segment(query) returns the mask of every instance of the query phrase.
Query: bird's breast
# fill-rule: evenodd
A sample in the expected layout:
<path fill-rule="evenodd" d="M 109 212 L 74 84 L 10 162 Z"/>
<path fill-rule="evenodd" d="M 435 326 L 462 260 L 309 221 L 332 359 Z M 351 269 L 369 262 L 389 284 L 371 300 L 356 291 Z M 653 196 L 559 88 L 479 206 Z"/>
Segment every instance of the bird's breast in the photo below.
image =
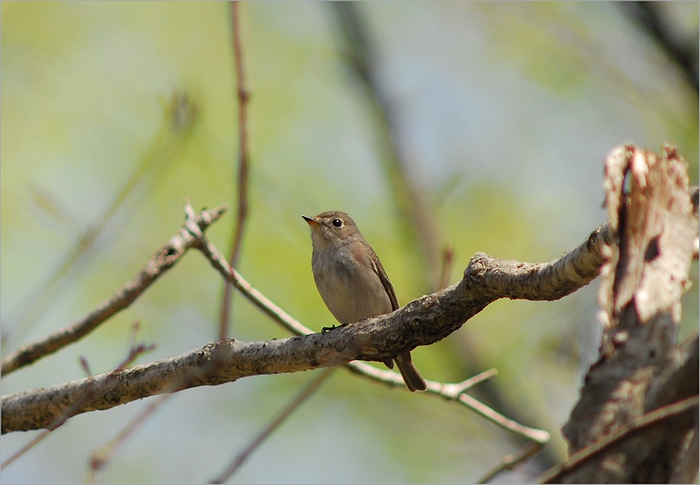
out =
<path fill-rule="evenodd" d="M 312 259 L 312 266 L 315 282 L 319 292 L 326 305 L 337 320 L 342 323 L 353 323 L 362 319 L 391 312 L 392 308 L 390 299 L 378 276 L 372 267 L 370 260 L 364 261 L 355 259 L 349 249 L 341 249 L 334 252 L 314 252 Z"/>

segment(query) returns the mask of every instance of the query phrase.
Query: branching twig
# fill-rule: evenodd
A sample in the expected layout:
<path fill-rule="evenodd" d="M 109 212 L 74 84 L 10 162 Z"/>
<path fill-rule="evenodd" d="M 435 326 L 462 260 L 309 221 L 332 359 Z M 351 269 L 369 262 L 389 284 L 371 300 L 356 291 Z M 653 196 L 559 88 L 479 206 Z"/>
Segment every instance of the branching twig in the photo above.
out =
<path fill-rule="evenodd" d="M 149 181 L 151 182 L 168 170 L 172 170 L 172 162 L 180 151 L 191 134 L 199 118 L 199 107 L 197 101 L 184 91 L 175 91 L 163 107 L 164 116 L 162 126 L 129 178 L 120 188 L 118 193 L 107 207 L 82 233 L 56 269 L 36 288 L 32 289 L 15 314 L 2 322 L 3 344 L 7 341 L 8 334 L 21 325 L 26 330 L 33 325 L 63 289 L 69 287 L 65 283 L 70 275 L 74 273 L 79 266 L 87 262 L 90 251 L 118 212 L 139 188 L 142 192 Z"/>
<path fill-rule="evenodd" d="M 192 225 L 202 231 L 219 219 L 226 209 L 221 207 L 204 211 L 192 221 L 186 222 L 185 226 L 162 247 L 146 264 L 136 277 L 126 284 L 114 295 L 102 303 L 81 319 L 69 326 L 48 335 L 36 341 L 24 345 L 4 357 L 2 361 L 2 374 L 5 375 L 21 367 L 32 363 L 84 337 L 108 319 L 131 304 L 152 284 L 178 261 L 186 251 L 199 242 L 199 238 L 188 229 L 187 224 Z"/>
<path fill-rule="evenodd" d="M 504 456 L 500 464 L 494 467 L 481 477 L 481 479 L 476 483 L 487 483 L 494 478 L 500 473 L 507 470 L 511 470 L 516 466 L 533 456 L 541 449 L 544 444 L 539 442 L 531 441 L 524 446 L 519 450 L 516 453 Z"/>
<path fill-rule="evenodd" d="M 228 265 L 232 268 L 237 268 L 243 240 L 243 236 L 248 213 L 248 181 L 249 161 L 247 115 L 247 110 L 250 93 L 247 85 L 242 43 L 242 38 L 240 16 L 241 2 L 235 1 L 230 3 L 231 9 L 231 25 L 236 76 L 236 91 L 238 102 L 238 140 L 239 144 L 238 177 L 237 221 L 232 239 Z M 219 327 L 219 339 L 227 338 L 233 296 L 229 285 L 225 285 L 222 300 Z"/>
<path fill-rule="evenodd" d="M 231 476 L 236 473 L 254 451 L 302 404 L 317 391 L 324 382 L 328 379 L 335 369 L 333 368 L 328 368 L 317 376 L 301 390 L 297 396 L 285 406 L 275 418 L 262 429 L 240 453 L 236 455 L 225 471 L 209 483 L 224 483 L 229 480 Z"/>
<path fill-rule="evenodd" d="M 85 483 L 93 483 L 95 475 L 102 469 L 117 446 L 121 443 L 151 414 L 172 394 L 165 394 L 150 404 L 146 410 L 130 423 L 120 432 L 118 436 L 95 452 L 91 455 L 89 472 Z M 139 327 L 138 321 L 132 328 L 132 341 L 129 352 L 124 361 L 115 368 L 112 373 L 117 375 L 134 362 L 137 357 L 143 353 L 154 349 L 155 345 L 136 344 L 136 338 Z"/>
<path fill-rule="evenodd" d="M 167 393 L 160 396 L 149 404 L 146 408 L 119 432 L 117 436 L 91 454 L 90 458 L 88 472 L 84 483 L 94 483 L 95 477 L 105 466 L 118 446 L 126 440 L 140 426 L 144 423 L 146 419 L 150 416 L 174 394 Z"/>

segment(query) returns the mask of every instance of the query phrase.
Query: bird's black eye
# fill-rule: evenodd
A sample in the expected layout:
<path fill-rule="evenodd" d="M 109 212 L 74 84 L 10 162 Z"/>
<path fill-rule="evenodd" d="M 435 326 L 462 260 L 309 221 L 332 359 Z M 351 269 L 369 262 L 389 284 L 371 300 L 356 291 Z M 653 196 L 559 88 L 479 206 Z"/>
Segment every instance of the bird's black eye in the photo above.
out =
<path fill-rule="evenodd" d="M 339 228 L 343 226 L 343 221 L 340 219 L 337 218 L 332 220 L 332 224 L 336 227 Z"/>

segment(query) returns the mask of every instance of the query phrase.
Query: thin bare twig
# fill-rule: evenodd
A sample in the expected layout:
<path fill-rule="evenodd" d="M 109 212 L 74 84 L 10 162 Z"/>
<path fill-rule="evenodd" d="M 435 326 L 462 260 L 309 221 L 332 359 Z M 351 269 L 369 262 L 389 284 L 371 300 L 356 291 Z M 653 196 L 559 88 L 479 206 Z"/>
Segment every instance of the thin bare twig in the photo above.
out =
<path fill-rule="evenodd" d="M 6 375 L 15 370 L 32 363 L 77 341 L 91 332 L 108 319 L 130 305 L 163 274 L 175 265 L 188 249 L 199 243 L 199 238 L 190 231 L 193 226 L 201 232 L 222 216 L 226 209 L 222 207 L 204 211 L 192 221 L 186 220 L 185 226 L 162 247 L 146 264 L 136 277 L 123 286 L 117 293 L 103 302 L 81 319 L 71 325 L 32 342 L 26 344 L 5 356 L 2 361 L 2 374 Z M 186 213 L 193 210 L 187 203 Z"/>
<path fill-rule="evenodd" d="M 238 132 L 239 154 L 237 178 L 238 176 L 237 220 L 231 243 L 229 258 L 229 265 L 232 269 L 238 266 L 249 207 L 248 198 L 249 161 L 247 108 L 250 97 L 250 93 L 246 80 L 246 73 L 243 52 L 240 14 L 241 2 L 235 1 L 231 4 L 231 24 L 232 28 L 234 60 L 236 75 L 236 91 L 238 102 Z M 219 339 L 227 338 L 232 306 L 233 291 L 229 285 L 225 285 L 222 298 L 219 326 Z"/>
<path fill-rule="evenodd" d="M 149 417 L 158 409 L 174 394 L 171 392 L 162 395 L 155 399 L 138 415 L 129 423 L 111 440 L 90 455 L 88 472 L 84 483 L 94 483 L 96 475 L 103 470 L 105 466 L 119 445 L 126 441 L 126 439 L 134 433 L 145 421 Z"/>
<path fill-rule="evenodd" d="M 675 403 L 658 408 L 642 416 L 631 423 L 624 426 L 608 436 L 578 451 L 565 462 L 549 471 L 538 479 L 539 483 L 559 483 L 563 476 L 583 463 L 598 456 L 618 443 L 649 427 L 658 425 L 670 419 L 692 411 L 695 416 L 697 414 L 699 399 L 696 394 Z"/>
<path fill-rule="evenodd" d="M 528 443 L 515 453 L 504 456 L 501 462 L 483 475 L 477 483 L 487 483 L 503 471 L 511 470 L 521 463 L 533 456 L 541 449 L 544 443 L 532 441 Z"/>
<path fill-rule="evenodd" d="M 43 314 L 55 298 L 68 286 L 64 282 L 88 261 L 98 239 L 113 220 L 118 211 L 139 191 L 145 194 L 147 185 L 154 180 L 163 180 L 159 176 L 172 168 L 172 164 L 184 146 L 199 118 L 199 109 L 197 101 L 186 92 L 176 90 L 163 107 L 164 118 L 160 129 L 130 176 L 106 209 L 80 234 L 75 243 L 53 272 L 50 271 L 46 280 L 31 290 L 15 312 L 2 322 L 2 334 L 3 345 L 9 340 L 8 336 L 20 327 L 26 332 Z"/>
<path fill-rule="evenodd" d="M 118 436 L 109 443 L 105 445 L 91 455 L 89 471 L 86 479 L 86 483 L 93 483 L 96 474 L 103 469 L 111 454 L 118 445 L 124 441 L 136 428 L 136 427 L 144 422 L 146 417 L 153 413 L 171 394 L 166 394 L 161 396 L 150 404 L 145 412 L 138 416 L 120 432 Z M 122 363 L 117 366 L 112 372 L 113 375 L 117 375 L 134 362 L 137 357 L 143 353 L 154 349 L 156 345 L 137 344 L 136 339 L 140 326 L 137 321 L 132 328 L 132 340 L 129 352 L 127 356 Z"/>
<path fill-rule="evenodd" d="M 447 287 L 449 284 L 449 280 L 453 264 L 454 258 L 454 253 L 453 249 L 449 247 L 445 247 L 442 253 L 442 264 L 439 278 L 438 279 L 438 285 L 437 290 Z"/>
<path fill-rule="evenodd" d="M 438 227 L 430 213 L 429 205 L 423 193 L 409 171 L 410 162 L 409 158 L 415 152 L 406 146 L 406 139 L 401 134 L 395 109 L 389 95 L 380 81 L 377 58 L 378 50 L 362 14 L 363 4 L 356 2 L 329 2 L 328 4 L 334 13 L 342 40 L 341 49 L 350 71 L 358 82 L 376 124 L 383 172 L 391 190 L 401 224 L 400 229 L 406 232 L 418 258 L 417 262 L 422 266 L 415 271 L 425 276 L 421 290 L 430 292 L 438 290 L 439 261 Z"/>
<path fill-rule="evenodd" d="M 173 396 L 176 391 L 186 387 L 191 376 L 186 373 L 175 379 L 162 390 L 162 394 L 156 399 L 151 402 L 143 411 L 134 418 L 111 440 L 102 446 L 92 454 L 90 458 L 88 472 L 86 478 L 86 483 L 93 483 L 97 474 L 102 471 L 115 452 L 118 446 L 122 444 L 141 426 L 168 400 Z M 117 375 L 126 369 L 124 364 L 111 373 Z M 132 354 L 134 349 L 138 349 L 143 348 L 143 345 L 137 345 L 132 344 Z M 193 211 L 187 211 L 190 215 L 187 220 L 193 220 L 194 215 Z M 212 361 L 208 367 L 213 367 L 217 365 L 217 361 Z M 203 234 L 199 231 L 198 237 L 202 238 Z M 196 229 L 193 233 L 197 233 Z"/>
<path fill-rule="evenodd" d="M 496 369 L 489 369 L 458 383 L 448 383 L 426 380 L 427 386 L 426 395 L 431 394 L 444 399 L 458 403 L 467 408 L 508 432 L 537 444 L 537 450 L 550 441 L 550 436 L 547 431 L 528 427 L 506 417 L 467 394 L 465 392 L 486 379 L 494 377 L 497 373 Z M 349 371 L 367 378 L 398 388 L 404 388 L 405 384 L 399 374 L 389 370 L 384 370 L 360 361 L 354 361 L 344 365 Z M 526 455 L 523 459 L 529 458 Z"/>
<path fill-rule="evenodd" d="M 302 389 L 297 396 L 284 407 L 277 416 L 260 431 L 240 453 L 236 455 L 224 472 L 210 482 L 215 484 L 224 483 L 230 479 L 240 468 L 254 451 L 297 409 L 310 397 L 311 397 L 330 376 L 334 372 L 335 368 L 327 368 L 317 376 Z"/>

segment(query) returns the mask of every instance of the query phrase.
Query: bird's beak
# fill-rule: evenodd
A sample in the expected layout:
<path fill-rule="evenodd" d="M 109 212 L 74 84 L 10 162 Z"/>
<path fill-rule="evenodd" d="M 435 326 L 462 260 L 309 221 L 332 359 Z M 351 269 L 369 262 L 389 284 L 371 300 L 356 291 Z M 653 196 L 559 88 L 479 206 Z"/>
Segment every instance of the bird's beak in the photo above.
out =
<path fill-rule="evenodd" d="M 309 225 L 313 227 L 318 225 L 320 223 L 313 217 L 307 217 L 309 216 L 302 215 L 302 217 Z"/>

